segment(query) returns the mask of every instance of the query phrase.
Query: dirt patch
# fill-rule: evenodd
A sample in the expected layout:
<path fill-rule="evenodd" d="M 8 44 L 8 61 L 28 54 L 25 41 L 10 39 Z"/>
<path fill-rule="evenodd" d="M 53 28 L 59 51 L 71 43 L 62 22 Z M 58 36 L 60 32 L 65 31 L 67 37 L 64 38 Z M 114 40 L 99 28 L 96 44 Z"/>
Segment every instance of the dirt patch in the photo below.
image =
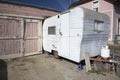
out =
<path fill-rule="evenodd" d="M 95 73 L 89 73 L 89 75 L 84 71 L 86 70 L 79 71 L 77 68 L 77 64 L 74 63 L 64 59 L 61 60 L 57 59 L 53 58 L 55 57 L 49 56 L 47 54 L 43 54 L 41 55 L 31 56 L 23 58 L 19 60 L 15 60 L 10 62 L 8 62 L 8 80 L 120 80 L 114 73 L 105 73 L 106 75 L 102 76 L 104 75 L 99 75 Z"/>

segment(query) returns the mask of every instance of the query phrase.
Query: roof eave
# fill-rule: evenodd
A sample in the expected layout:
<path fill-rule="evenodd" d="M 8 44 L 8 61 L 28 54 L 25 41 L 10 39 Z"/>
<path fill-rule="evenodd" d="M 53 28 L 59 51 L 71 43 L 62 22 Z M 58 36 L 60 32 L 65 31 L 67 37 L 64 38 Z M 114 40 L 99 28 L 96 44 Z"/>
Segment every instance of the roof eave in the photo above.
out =
<path fill-rule="evenodd" d="M 94 0 L 81 0 L 76 2 L 75 2 L 72 4 L 71 4 L 69 8 L 70 8 L 83 4 Z"/>

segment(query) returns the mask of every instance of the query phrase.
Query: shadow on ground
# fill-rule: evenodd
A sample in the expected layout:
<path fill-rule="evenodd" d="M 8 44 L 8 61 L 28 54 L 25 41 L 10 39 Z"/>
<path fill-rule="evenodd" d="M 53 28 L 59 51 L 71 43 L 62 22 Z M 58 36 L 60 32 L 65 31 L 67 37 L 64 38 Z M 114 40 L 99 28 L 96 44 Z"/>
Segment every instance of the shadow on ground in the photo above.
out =
<path fill-rule="evenodd" d="M 8 79 L 7 66 L 6 62 L 0 59 L 0 80 L 8 80 Z"/>

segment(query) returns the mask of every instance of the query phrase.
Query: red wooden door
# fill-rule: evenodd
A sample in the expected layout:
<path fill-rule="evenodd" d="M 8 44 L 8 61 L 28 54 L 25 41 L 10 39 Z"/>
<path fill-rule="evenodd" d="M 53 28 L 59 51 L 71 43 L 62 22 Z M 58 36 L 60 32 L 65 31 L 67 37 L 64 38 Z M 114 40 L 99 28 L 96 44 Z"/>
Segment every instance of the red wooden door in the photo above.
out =
<path fill-rule="evenodd" d="M 42 28 L 41 23 L 41 21 L 37 20 L 32 20 L 28 19 L 25 21 L 24 34 L 24 51 L 25 55 L 24 53 L 25 57 L 26 55 L 39 54 L 39 51 L 42 51 L 42 49 L 40 49 L 40 44 L 42 47 L 42 43 L 39 42 L 43 40 L 41 39 L 40 41 L 40 36 L 42 36 L 42 31 L 40 31 L 40 28 Z"/>
<path fill-rule="evenodd" d="M 21 45 L 20 41 L 21 33 L 20 28 L 21 24 L 20 20 L 10 19 L 4 19 L 0 18 L 0 58 L 5 58 L 16 57 L 21 56 Z"/>

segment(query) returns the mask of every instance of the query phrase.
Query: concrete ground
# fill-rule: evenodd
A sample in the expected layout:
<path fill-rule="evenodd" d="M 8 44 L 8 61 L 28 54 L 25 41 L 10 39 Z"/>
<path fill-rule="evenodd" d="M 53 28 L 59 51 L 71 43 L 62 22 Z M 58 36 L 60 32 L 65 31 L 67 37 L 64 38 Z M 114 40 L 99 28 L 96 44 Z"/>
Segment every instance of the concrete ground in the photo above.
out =
<path fill-rule="evenodd" d="M 8 80 L 120 80 L 115 74 L 114 72 L 112 73 L 105 73 L 106 75 L 99 74 L 93 73 L 87 73 L 86 74 L 85 69 L 81 71 L 77 70 L 77 64 L 74 63 L 70 61 L 63 59 L 61 60 L 53 58 L 55 57 L 49 56 L 46 54 L 40 54 L 42 55 L 37 55 L 21 58 L 22 59 L 11 60 L 7 62 L 8 78 Z"/>

